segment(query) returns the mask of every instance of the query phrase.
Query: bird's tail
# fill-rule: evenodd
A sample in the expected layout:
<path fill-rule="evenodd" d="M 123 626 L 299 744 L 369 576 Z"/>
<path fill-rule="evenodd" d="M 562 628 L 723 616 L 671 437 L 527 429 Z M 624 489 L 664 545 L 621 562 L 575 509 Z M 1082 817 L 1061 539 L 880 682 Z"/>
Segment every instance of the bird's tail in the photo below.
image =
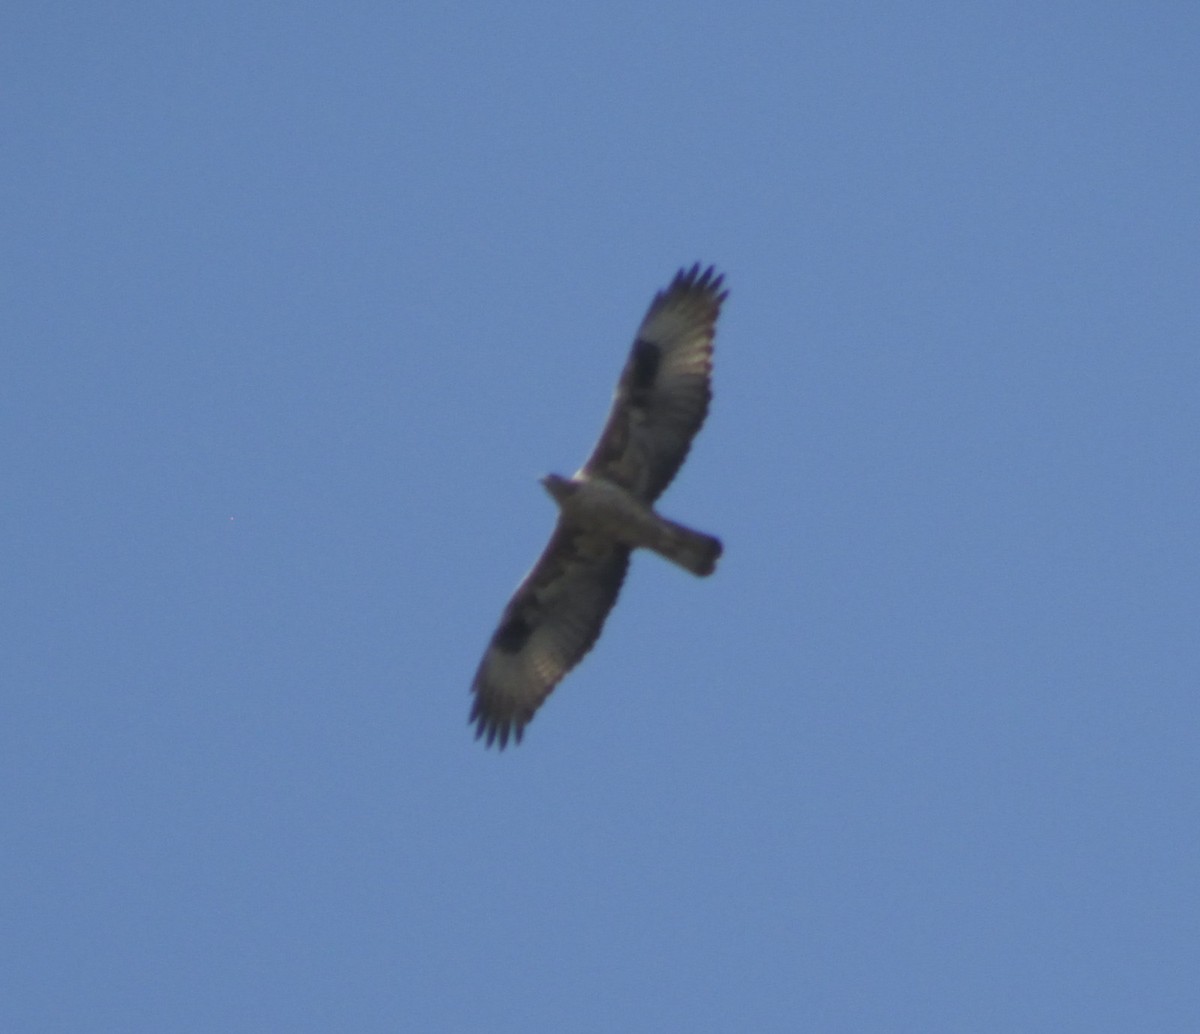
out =
<path fill-rule="evenodd" d="M 660 517 L 660 533 L 650 547 L 661 555 L 698 576 L 706 576 L 712 574 L 723 549 L 721 541 L 717 538 Z"/>

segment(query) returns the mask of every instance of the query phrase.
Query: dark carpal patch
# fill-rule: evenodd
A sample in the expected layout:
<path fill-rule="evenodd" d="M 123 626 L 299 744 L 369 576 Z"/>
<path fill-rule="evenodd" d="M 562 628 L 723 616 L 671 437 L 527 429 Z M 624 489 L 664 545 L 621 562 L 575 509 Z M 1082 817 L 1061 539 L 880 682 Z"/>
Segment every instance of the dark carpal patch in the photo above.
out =
<path fill-rule="evenodd" d="M 634 345 L 631 358 L 630 381 L 631 392 L 635 399 L 643 397 L 654 388 L 661 361 L 661 347 L 638 338 Z"/>
<path fill-rule="evenodd" d="M 496 647 L 506 653 L 514 654 L 520 651 L 528 640 L 533 630 L 532 626 L 520 615 L 514 615 L 500 626 L 494 636 L 493 642 Z"/>

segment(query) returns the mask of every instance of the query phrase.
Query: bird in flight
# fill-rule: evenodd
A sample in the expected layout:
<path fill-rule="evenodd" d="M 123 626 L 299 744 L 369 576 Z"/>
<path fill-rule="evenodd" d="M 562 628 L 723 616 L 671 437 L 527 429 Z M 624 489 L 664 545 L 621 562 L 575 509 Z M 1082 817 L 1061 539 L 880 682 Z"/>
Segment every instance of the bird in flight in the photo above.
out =
<path fill-rule="evenodd" d="M 545 549 L 506 606 L 473 680 L 471 718 L 478 737 L 503 749 L 511 738 L 519 744 L 526 726 L 554 687 L 592 649 L 618 596 L 633 548 L 648 548 L 698 576 L 711 575 L 723 548 L 719 539 L 661 517 L 651 506 L 677 474 L 706 416 L 710 402 L 714 328 L 725 297 L 722 276 L 696 265 L 675 275 L 670 285 L 655 296 L 642 322 L 616 388 L 610 413 L 595 449 L 579 471 L 570 478 L 552 474 L 540 480 L 559 507 L 558 522 Z"/>

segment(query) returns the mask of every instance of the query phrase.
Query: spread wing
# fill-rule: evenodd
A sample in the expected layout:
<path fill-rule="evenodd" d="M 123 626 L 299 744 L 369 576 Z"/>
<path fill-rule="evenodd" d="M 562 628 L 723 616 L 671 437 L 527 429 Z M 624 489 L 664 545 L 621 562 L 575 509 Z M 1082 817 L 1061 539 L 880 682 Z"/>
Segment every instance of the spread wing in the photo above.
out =
<path fill-rule="evenodd" d="M 554 687 L 592 648 L 619 593 L 629 563 L 629 548 L 566 523 L 561 517 L 544 552 L 512 597 L 488 646 L 473 683 L 474 702 L 470 718 L 476 725 L 476 738 L 485 736 L 489 747 L 497 738 L 502 749 L 511 736 L 519 743 L 525 726 Z"/>
<path fill-rule="evenodd" d="M 701 272 L 698 264 L 687 271 L 680 270 L 668 288 L 655 297 L 641 325 L 618 384 L 609 417 L 599 441 L 580 473 L 602 477 L 621 485 L 646 503 L 652 503 L 673 480 L 706 416 L 711 396 L 712 347 L 716 321 L 726 292 L 721 289 L 723 278 L 711 267 Z"/>

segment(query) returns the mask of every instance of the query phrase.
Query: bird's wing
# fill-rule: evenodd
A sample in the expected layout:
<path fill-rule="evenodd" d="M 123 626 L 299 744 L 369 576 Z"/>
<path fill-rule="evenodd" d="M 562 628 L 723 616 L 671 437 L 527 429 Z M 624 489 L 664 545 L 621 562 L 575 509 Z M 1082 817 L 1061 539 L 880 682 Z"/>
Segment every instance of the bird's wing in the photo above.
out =
<path fill-rule="evenodd" d="M 628 566 L 630 550 L 607 537 L 590 533 L 560 520 L 544 552 L 508 602 L 471 686 L 474 698 L 470 719 L 476 726 L 476 737 L 485 737 L 489 747 L 496 739 L 502 749 L 512 736 L 519 743 L 524 727 L 553 688 L 592 648 L 619 593 Z"/>
<path fill-rule="evenodd" d="M 618 384 L 610 414 L 598 442 L 580 473 L 616 482 L 646 503 L 652 503 L 674 478 L 706 416 L 711 396 L 712 349 L 716 321 L 727 292 L 722 290 L 723 279 L 711 266 L 702 272 L 698 264 L 686 271 L 680 270 L 668 288 L 656 295 L 641 325 Z"/>

